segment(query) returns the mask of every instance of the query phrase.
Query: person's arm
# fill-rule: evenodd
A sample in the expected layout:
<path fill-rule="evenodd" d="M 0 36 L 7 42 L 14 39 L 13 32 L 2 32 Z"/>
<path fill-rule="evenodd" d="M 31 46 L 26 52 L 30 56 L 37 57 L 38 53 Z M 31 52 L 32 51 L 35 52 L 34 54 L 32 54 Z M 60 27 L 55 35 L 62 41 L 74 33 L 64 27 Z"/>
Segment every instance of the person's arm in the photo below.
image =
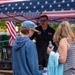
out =
<path fill-rule="evenodd" d="M 60 55 L 59 58 L 59 62 L 61 63 L 65 63 L 67 58 L 67 52 L 70 46 L 69 45 L 69 44 L 65 38 L 61 40 L 59 44 L 58 50 Z M 47 53 L 50 54 L 53 49 L 54 48 L 50 48 L 48 46 L 47 50 Z"/>
<path fill-rule="evenodd" d="M 38 59 L 37 52 L 35 44 L 32 43 L 30 47 L 28 48 L 27 55 L 27 59 L 30 71 L 32 75 L 39 75 L 38 72 L 39 71 L 38 64 Z"/>
<path fill-rule="evenodd" d="M 54 46 L 51 48 L 47 47 L 47 53 L 50 54 L 51 52 L 52 50 L 53 52 Z"/>
<path fill-rule="evenodd" d="M 59 62 L 61 63 L 65 63 L 67 58 L 67 52 L 69 48 L 69 45 L 66 38 L 64 38 L 61 40 L 60 41 L 58 49 L 60 55 L 59 58 Z"/>
<path fill-rule="evenodd" d="M 29 38 L 32 40 L 36 37 L 36 32 L 32 35 L 33 36 Z"/>

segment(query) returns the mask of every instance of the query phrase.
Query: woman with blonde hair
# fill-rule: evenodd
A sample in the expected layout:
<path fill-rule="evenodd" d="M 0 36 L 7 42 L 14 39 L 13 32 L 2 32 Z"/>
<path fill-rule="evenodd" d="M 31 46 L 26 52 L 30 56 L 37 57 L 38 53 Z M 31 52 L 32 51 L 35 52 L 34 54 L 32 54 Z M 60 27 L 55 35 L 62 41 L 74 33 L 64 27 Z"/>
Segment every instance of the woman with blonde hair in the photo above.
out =
<path fill-rule="evenodd" d="M 54 35 L 53 40 L 58 47 L 58 51 L 60 55 L 58 61 L 59 63 L 64 64 L 64 70 L 63 75 L 75 75 L 75 34 L 73 29 L 68 21 L 64 21 L 61 23 L 60 24 L 56 30 L 55 34 Z M 54 48 L 49 48 L 49 46 L 47 49 L 47 53 L 50 54 L 53 49 Z"/>

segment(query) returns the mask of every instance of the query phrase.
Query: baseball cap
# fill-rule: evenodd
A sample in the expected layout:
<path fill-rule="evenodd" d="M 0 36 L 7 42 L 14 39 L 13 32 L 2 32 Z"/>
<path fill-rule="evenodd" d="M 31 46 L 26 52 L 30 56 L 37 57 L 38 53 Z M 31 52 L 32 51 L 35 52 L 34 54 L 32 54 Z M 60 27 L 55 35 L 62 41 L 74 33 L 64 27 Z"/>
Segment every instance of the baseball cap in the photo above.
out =
<path fill-rule="evenodd" d="M 34 28 L 36 27 L 35 23 L 29 20 L 26 20 L 28 21 L 24 21 L 22 24 L 22 27 L 30 29 L 35 31 L 36 32 L 40 32 Z"/>

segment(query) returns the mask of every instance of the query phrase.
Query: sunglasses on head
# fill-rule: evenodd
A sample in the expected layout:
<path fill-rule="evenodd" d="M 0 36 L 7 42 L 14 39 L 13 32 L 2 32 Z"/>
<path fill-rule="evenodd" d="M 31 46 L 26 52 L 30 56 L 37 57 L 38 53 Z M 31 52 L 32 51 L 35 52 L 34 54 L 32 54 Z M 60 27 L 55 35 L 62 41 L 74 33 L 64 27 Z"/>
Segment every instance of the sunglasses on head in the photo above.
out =
<path fill-rule="evenodd" d="M 40 22 L 45 22 L 47 20 L 40 20 Z"/>

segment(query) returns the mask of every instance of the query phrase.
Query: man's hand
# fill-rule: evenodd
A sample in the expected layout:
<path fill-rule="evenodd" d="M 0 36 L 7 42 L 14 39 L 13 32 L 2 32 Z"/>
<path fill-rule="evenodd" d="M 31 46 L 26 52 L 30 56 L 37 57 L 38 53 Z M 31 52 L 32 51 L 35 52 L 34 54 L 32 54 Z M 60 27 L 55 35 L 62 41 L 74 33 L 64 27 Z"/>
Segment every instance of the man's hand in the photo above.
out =
<path fill-rule="evenodd" d="M 47 47 L 47 52 L 49 55 L 54 48 L 54 45 L 52 48 Z"/>

